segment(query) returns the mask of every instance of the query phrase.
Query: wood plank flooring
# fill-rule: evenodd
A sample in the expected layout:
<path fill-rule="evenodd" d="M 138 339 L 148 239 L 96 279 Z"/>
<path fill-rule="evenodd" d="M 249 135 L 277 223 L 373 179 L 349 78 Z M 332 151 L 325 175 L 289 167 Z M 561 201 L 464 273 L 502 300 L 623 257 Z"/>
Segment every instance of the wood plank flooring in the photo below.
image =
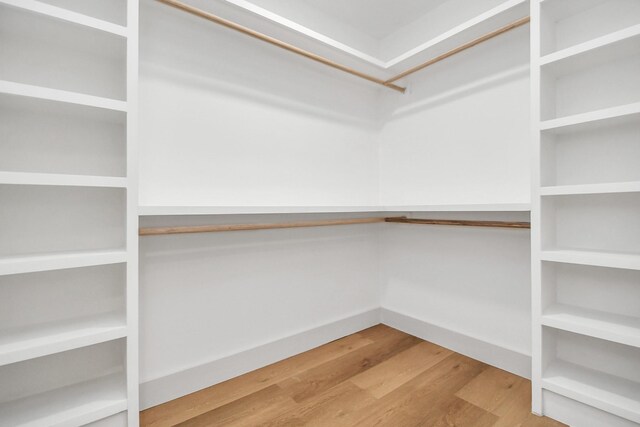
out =
<path fill-rule="evenodd" d="M 530 381 L 383 325 L 378 325 L 277 363 L 141 412 L 141 426 L 165 427 L 177 425 L 187 427 L 214 426 L 358 426 L 499 427 L 558 427 L 564 425 L 551 419 L 534 416 L 530 412 Z"/>

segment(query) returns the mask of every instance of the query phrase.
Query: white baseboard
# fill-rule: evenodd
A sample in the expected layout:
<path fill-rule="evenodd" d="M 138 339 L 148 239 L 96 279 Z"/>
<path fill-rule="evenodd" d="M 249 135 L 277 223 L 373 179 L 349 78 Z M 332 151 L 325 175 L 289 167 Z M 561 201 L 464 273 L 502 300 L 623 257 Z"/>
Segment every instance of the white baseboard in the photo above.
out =
<path fill-rule="evenodd" d="M 523 377 L 531 379 L 531 356 L 526 354 L 475 338 L 464 334 L 431 324 L 419 319 L 387 309 L 381 307 L 381 323 L 467 356 Z"/>
<path fill-rule="evenodd" d="M 146 409 L 216 384 L 317 347 L 332 341 L 357 332 L 380 323 L 380 310 L 376 308 L 314 328 L 216 360 L 140 384 L 140 409 Z"/>
<path fill-rule="evenodd" d="M 430 324 L 419 319 L 387 309 L 381 308 L 370 310 L 314 328 L 219 359 L 140 384 L 140 408 L 146 409 L 216 384 L 312 349 L 332 341 L 381 323 L 499 368 L 530 379 L 531 365 L 530 356 L 450 330 Z"/>

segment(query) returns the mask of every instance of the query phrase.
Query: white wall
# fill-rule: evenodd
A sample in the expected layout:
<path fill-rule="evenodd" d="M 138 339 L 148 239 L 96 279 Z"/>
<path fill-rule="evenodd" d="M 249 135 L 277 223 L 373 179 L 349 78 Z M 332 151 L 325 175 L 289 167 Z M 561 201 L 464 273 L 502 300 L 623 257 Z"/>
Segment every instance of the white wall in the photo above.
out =
<path fill-rule="evenodd" d="M 386 205 L 510 203 L 526 203 L 530 202 L 529 151 L 529 49 L 528 25 L 498 37 L 432 66 L 412 76 L 409 82 L 409 93 L 402 97 L 389 97 L 383 107 L 384 125 L 379 135 L 380 153 L 380 201 Z"/>
<path fill-rule="evenodd" d="M 140 136 L 140 205 L 369 205 L 377 203 L 377 148 L 374 139 L 377 90 L 369 84 L 327 69 L 302 58 L 155 2 L 143 1 L 141 17 Z"/>
<path fill-rule="evenodd" d="M 426 226 L 387 224 L 381 242 L 381 276 L 383 284 L 381 303 L 383 308 L 412 318 L 426 325 L 441 328 L 456 335 L 455 350 L 480 358 L 471 348 L 466 348 L 464 337 L 469 337 L 515 354 L 503 360 L 499 357 L 486 360 L 495 363 L 505 363 L 501 367 L 526 376 L 530 375 L 529 360 L 531 353 L 530 239 L 529 230 L 461 227 Z M 528 213 L 489 213 L 473 212 L 464 214 L 438 213 L 437 218 L 445 218 L 529 221 Z M 443 342 L 449 348 L 451 343 Z M 516 362 L 510 365 L 515 357 Z"/>
<path fill-rule="evenodd" d="M 384 125 L 379 135 L 380 153 L 380 200 L 383 205 L 530 203 L 529 62 L 528 25 L 484 43 L 415 74 L 408 83 L 409 93 L 402 97 L 387 97 L 382 110 Z M 530 301 L 530 236 L 528 230 L 511 230 L 471 228 L 414 226 L 387 227 L 381 242 L 383 295 L 381 307 L 456 334 L 454 339 L 442 343 L 460 345 L 456 351 L 472 350 L 473 345 L 461 345 L 467 336 L 504 350 L 494 362 L 505 363 L 502 367 L 526 376 L 530 375 L 531 334 Z M 527 213 L 476 213 L 462 214 L 421 214 L 429 217 L 528 221 Z M 426 334 L 428 338 L 447 339 L 447 335 Z M 470 354 L 479 358 L 483 354 Z"/>
<path fill-rule="evenodd" d="M 223 380 L 257 367 L 246 363 L 239 368 L 226 366 L 222 368 L 214 363 L 232 355 L 242 353 L 303 332 L 311 331 L 311 336 L 299 342 L 266 353 L 298 349 L 285 357 L 321 344 L 313 336 L 312 330 L 338 322 L 323 338 L 330 340 L 378 323 L 377 309 L 379 305 L 378 272 L 378 224 L 369 225 L 145 237 L 141 239 L 140 255 L 141 263 L 141 353 L 140 358 L 143 407 L 179 396 L 161 379 L 174 377 L 181 387 L 189 386 L 187 378 L 191 369 L 213 363 L 216 368 L 204 373 L 212 380 L 199 388 Z M 208 217 L 192 218 L 188 223 L 277 222 L 295 219 L 326 218 L 332 215 L 282 216 L 252 216 L 248 218 L 236 217 Z M 376 313 L 372 322 L 358 323 L 355 330 L 345 330 L 340 321 L 372 310 Z M 165 217 L 143 218 L 143 225 L 186 223 L 185 219 Z"/>

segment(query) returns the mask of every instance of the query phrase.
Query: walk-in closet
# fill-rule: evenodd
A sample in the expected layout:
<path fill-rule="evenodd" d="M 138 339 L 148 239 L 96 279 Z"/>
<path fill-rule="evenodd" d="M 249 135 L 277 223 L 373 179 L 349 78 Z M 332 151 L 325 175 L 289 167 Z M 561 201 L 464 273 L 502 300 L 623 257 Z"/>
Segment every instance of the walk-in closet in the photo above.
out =
<path fill-rule="evenodd" d="M 0 427 L 283 426 L 640 427 L 640 0 L 0 0 Z"/>

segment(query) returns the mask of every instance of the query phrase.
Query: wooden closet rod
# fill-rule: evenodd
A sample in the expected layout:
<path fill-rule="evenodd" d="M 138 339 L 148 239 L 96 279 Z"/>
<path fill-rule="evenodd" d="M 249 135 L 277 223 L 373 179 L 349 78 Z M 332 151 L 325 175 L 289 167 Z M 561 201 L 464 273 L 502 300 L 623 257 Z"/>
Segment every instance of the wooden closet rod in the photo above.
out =
<path fill-rule="evenodd" d="M 163 3 L 186 12 L 213 22 L 284 49 L 323 64 L 388 88 L 404 93 L 406 89 L 384 80 L 367 74 L 337 63 L 321 56 L 302 49 L 277 39 L 261 33 L 197 8 L 191 6 L 176 0 L 157 0 Z"/>
<path fill-rule="evenodd" d="M 388 85 L 407 76 L 430 66 L 445 59 L 470 48 L 495 37 L 526 24 L 530 21 L 530 17 L 527 16 L 511 23 L 503 27 L 493 31 L 457 47 L 419 65 L 413 67 L 389 79 L 384 83 Z"/>
<path fill-rule="evenodd" d="M 520 229 L 530 229 L 530 222 L 494 221 L 456 220 L 421 219 L 402 217 L 368 217 L 366 218 L 358 218 L 304 221 L 277 223 L 238 224 L 218 225 L 187 226 L 157 227 L 139 228 L 139 236 L 200 233 L 258 230 L 273 229 L 298 228 L 330 226 L 365 224 L 386 222 L 393 223 L 432 225 L 459 226 L 478 227 L 490 227 Z"/>
<path fill-rule="evenodd" d="M 524 17 L 503 27 L 486 34 L 423 63 L 413 67 L 389 79 L 385 80 L 375 77 L 340 64 L 326 58 L 246 27 L 213 14 L 189 5 L 177 0 L 156 0 L 162 3 L 234 30 L 318 62 L 366 80 L 405 94 L 406 88 L 395 85 L 394 82 L 454 55 L 479 44 L 530 22 L 530 17 Z"/>
<path fill-rule="evenodd" d="M 138 234 L 142 236 L 176 234 L 237 231 L 256 230 L 295 228 L 348 225 L 376 223 L 385 222 L 390 218 L 380 217 L 369 217 L 365 218 L 357 218 L 324 220 L 302 221 L 295 222 L 273 223 L 240 224 L 220 225 L 186 226 L 140 228 Z"/>
<path fill-rule="evenodd" d="M 457 220 L 427 219 L 423 219 L 400 217 L 393 217 L 389 218 L 386 218 L 386 222 L 393 223 L 415 224 L 426 225 L 464 226 L 471 227 L 489 227 L 500 228 L 523 229 L 530 229 L 531 227 L 530 222 L 495 221 L 462 220 Z"/>

